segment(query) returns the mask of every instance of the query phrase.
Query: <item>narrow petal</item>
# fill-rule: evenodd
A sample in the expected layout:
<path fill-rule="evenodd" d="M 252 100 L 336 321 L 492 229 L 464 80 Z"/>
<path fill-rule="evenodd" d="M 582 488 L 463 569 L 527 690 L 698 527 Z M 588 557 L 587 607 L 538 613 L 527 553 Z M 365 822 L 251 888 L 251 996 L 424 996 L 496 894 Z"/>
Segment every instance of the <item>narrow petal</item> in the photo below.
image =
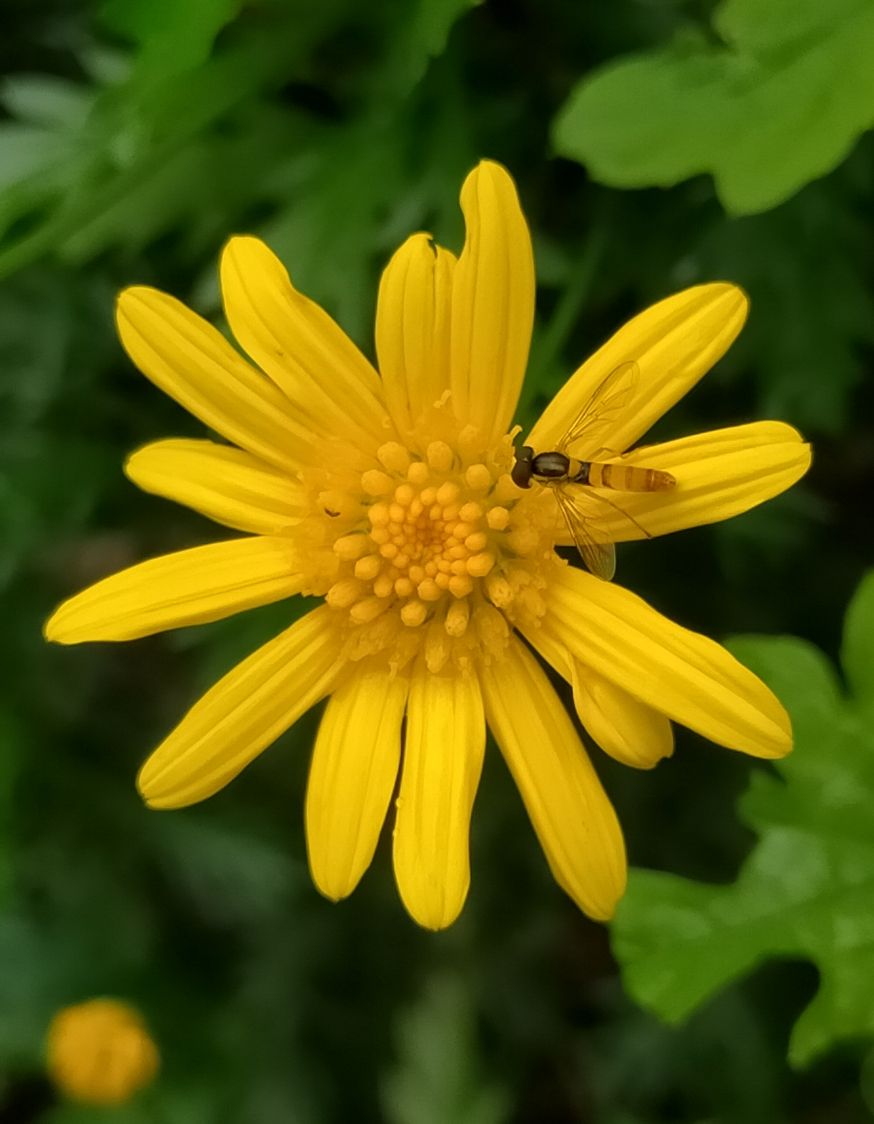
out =
<path fill-rule="evenodd" d="M 485 725 L 479 683 L 471 676 L 432 674 L 420 663 L 412 674 L 408 704 L 405 744 L 394 839 L 394 868 L 400 895 L 410 915 L 421 925 L 434 931 L 450 925 L 460 913 L 469 888 L 469 821 L 482 767 L 485 742 Z"/>
<path fill-rule="evenodd" d="M 611 541 L 626 541 L 665 534 L 697 526 L 717 522 L 736 516 L 785 491 L 806 473 L 811 463 L 811 450 L 796 430 L 783 423 L 765 420 L 633 450 L 622 458 L 622 463 L 670 471 L 678 481 L 675 489 L 666 492 L 606 493 L 611 503 L 598 503 L 598 525 Z"/>
<path fill-rule="evenodd" d="M 520 642 L 512 641 L 505 660 L 482 668 L 481 679 L 488 723 L 509 766 L 556 880 L 586 914 L 601 921 L 610 918 L 625 889 L 626 863 L 623 838 L 615 813 L 563 706 L 535 658 Z"/>
<path fill-rule="evenodd" d="M 616 453 L 622 453 L 695 384 L 726 351 L 745 323 L 748 301 L 741 289 L 726 282 L 692 287 L 655 304 L 626 324 L 575 372 L 550 403 L 526 440 L 538 450 L 555 448 L 607 375 L 624 363 L 635 360 L 640 370 L 635 388 L 617 415 L 608 446 Z M 581 445 L 573 451 L 582 458 L 596 451 Z"/>
<path fill-rule="evenodd" d="M 525 632 L 529 640 L 562 675 L 566 670 L 566 657 L 556 659 L 556 647 L 649 706 L 723 746 L 763 758 L 781 757 L 791 750 L 792 738 L 789 717 L 773 693 L 719 644 L 670 621 L 630 592 L 577 569 L 564 566 L 550 584 L 548 610 L 540 628 Z"/>
<path fill-rule="evenodd" d="M 556 637 L 553 630 L 540 628 L 533 637 L 540 655 L 573 687 L 574 704 L 579 719 L 600 748 L 624 764 L 639 768 L 653 768 L 662 758 L 672 755 L 674 746 L 673 732 L 670 721 L 659 711 L 648 706 L 574 657 Z"/>
<path fill-rule="evenodd" d="M 313 705 L 329 693 L 344 664 L 340 658 L 340 635 L 330 611 L 323 607 L 313 611 L 243 661 L 205 694 L 143 765 L 136 783 L 145 801 L 153 808 L 179 808 L 203 800 L 223 788 Z"/>
<path fill-rule="evenodd" d="M 573 693 L 577 714 L 593 739 L 605 752 L 622 763 L 636 768 L 651 769 L 662 759 L 672 755 L 674 747 L 673 733 L 670 721 L 662 714 L 641 702 L 635 697 L 578 661 L 573 660 Z"/>
<path fill-rule="evenodd" d="M 533 323 L 535 291 L 534 266 L 530 236 L 511 177 L 501 165 L 485 160 L 466 179 L 460 196 L 466 224 L 466 241 L 453 279 L 451 346 L 451 387 L 454 412 L 461 421 L 477 426 L 490 441 L 501 437 L 509 430 L 526 367 Z"/>
<path fill-rule="evenodd" d="M 401 728 L 407 696 L 407 679 L 386 672 L 356 671 L 331 697 L 322 718 L 313 753 L 306 798 L 306 828 L 309 863 L 313 880 L 322 894 L 336 901 L 351 894 L 372 859 L 398 775 L 401 749 Z"/>
<path fill-rule="evenodd" d="M 452 283 L 456 260 L 452 253 L 435 245 L 428 234 L 419 233 L 412 236 L 396 251 L 381 277 L 376 318 L 376 347 L 386 400 L 396 426 L 403 435 L 412 432 L 424 412 L 438 402 L 449 386 L 449 360 Z"/>
<path fill-rule="evenodd" d="M 171 296 L 146 287 L 133 287 L 121 292 L 117 302 L 116 321 L 120 339 L 132 361 L 154 384 L 221 436 L 280 468 L 293 472 L 299 466 L 313 440 L 312 430 L 295 417 L 286 397 L 259 372 L 251 367 L 215 328 Z"/>
<path fill-rule="evenodd" d="M 125 473 L 142 490 L 183 504 L 224 525 L 255 534 L 274 534 L 296 524 L 304 513 L 304 499 L 299 485 L 287 474 L 280 472 L 243 450 L 205 440 L 187 439 L 168 439 L 149 444 L 135 451 L 125 463 Z"/>
<path fill-rule="evenodd" d="M 320 434 L 383 442 L 391 435 L 378 375 L 359 350 L 324 310 L 295 289 L 282 263 L 263 242 L 253 237 L 234 237 L 226 245 L 221 260 L 221 282 L 226 316 L 236 338 L 249 355 L 283 391 L 301 417 L 307 418 Z"/>
<path fill-rule="evenodd" d="M 139 638 L 169 629 L 218 620 L 245 609 L 278 601 L 300 591 L 301 581 L 296 556 L 288 540 L 280 537 L 256 537 L 210 544 L 148 560 L 106 578 L 62 603 L 44 626 L 46 639 L 68 645 L 89 641 L 121 641 Z"/>

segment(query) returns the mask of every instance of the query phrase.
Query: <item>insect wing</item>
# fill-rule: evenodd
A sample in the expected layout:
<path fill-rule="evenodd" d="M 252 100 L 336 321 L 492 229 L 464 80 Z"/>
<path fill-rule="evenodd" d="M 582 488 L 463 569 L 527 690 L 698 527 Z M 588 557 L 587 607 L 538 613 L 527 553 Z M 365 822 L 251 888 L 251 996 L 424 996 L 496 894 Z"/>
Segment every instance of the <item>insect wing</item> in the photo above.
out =
<path fill-rule="evenodd" d="M 602 491 L 591 489 L 586 492 L 586 499 L 597 506 L 599 504 L 608 506 L 626 522 L 636 528 L 644 538 L 652 538 L 651 533 L 628 511 L 618 503 L 608 497 Z"/>
<path fill-rule="evenodd" d="M 604 441 L 611 427 L 632 399 L 639 375 L 639 368 L 637 362 L 626 362 L 617 367 L 604 378 L 558 444 L 558 450 L 563 452 L 585 439 L 589 447 L 587 452 L 590 457 L 598 450 L 605 448 Z"/>
<path fill-rule="evenodd" d="M 574 543 L 588 569 L 596 576 L 609 582 L 615 574 L 616 564 L 615 548 L 612 542 L 601 536 L 594 521 L 591 517 L 591 509 L 588 504 L 589 498 L 581 489 L 573 492 L 567 487 L 558 487 L 554 491 L 559 507 Z"/>

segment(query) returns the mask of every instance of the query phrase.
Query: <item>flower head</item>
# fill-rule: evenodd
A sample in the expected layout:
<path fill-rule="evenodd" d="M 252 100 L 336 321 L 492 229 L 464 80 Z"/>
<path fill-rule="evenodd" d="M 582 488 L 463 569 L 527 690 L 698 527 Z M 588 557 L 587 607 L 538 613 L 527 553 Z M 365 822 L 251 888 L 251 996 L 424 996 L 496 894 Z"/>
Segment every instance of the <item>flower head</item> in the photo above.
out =
<path fill-rule="evenodd" d="M 118 300 L 118 326 L 123 344 L 139 369 L 225 440 L 164 440 L 134 452 L 125 469 L 139 487 L 182 503 L 248 535 L 158 558 L 108 578 L 61 605 L 46 626 L 47 637 L 64 643 L 130 639 L 223 616 L 300 593 L 322 603 L 239 665 L 204 696 L 146 762 L 137 783 L 153 808 L 183 807 L 217 792 L 315 703 L 329 695 L 314 747 L 306 803 L 307 844 L 313 879 L 334 900 L 349 894 L 369 864 L 398 779 L 393 849 L 398 890 L 414 919 L 435 930 L 451 923 L 463 905 L 469 884 L 468 829 L 489 725 L 509 765 L 556 879 L 588 915 L 607 919 L 624 889 L 625 857 L 619 825 L 578 735 L 531 648 L 571 683 L 580 720 L 604 750 L 629 764 L 647 768 L 672 752 L 672 719 L 726 746 L 766 758 L 789 751 L 789 720 L 773 694 L 720 646 L 665 619 L 634 595 L 567 564 L 554 547 L 571 542 L 549 481 L 535 476 L 526 489 L 514 483 L 513 417 L 526 365 L 534 311 L 534 272 L 530 238 L 511 179 L 502 167 L 485 161 L 468 176 L 460 196 L 468 233 L 460 258 L 416 233 L 395 253 L 381 280 L 376 327 L 377 372 L 325 312 L 295 289 L 278 259 L 257 238 L 233 237 L 222 254 L 221 279 L 226 317 L 250 364 L 214 328 L 171 297 L 147 288 L 128 288 Z M 625 452 L 723 354 L 743 324 L 747 299 L 734 285 L 711 283 L 662 300 L 625 326 L 569 379 L 525 441 L 536 452 L 555 450 L 612 372 L 625 363 L 636 375 L 568 453 L 613 466 L 646 466 L 676 484 L 666 491 L 628 491 L 568 483 L 575 503 L 592 503 L 578 521 L 598 545 L 663 533 L 736 515 L 787 488 L 807 470 L 811 454 L 795 430 L 776 422 L 755 423 Z"/>
<path fill-rule="evenodd" d="M 53 1017 L 46 1040 L 46 1055 L 48 1072 L 58 1089 L 71 1100 L 85 1104 L 107 1106 L 122 1105 L 154 1080 L 159 1064 L 158 1052 L 139 1013 L 127 1004 L 111 999 L 99 998 L 64 1008 Z"/>

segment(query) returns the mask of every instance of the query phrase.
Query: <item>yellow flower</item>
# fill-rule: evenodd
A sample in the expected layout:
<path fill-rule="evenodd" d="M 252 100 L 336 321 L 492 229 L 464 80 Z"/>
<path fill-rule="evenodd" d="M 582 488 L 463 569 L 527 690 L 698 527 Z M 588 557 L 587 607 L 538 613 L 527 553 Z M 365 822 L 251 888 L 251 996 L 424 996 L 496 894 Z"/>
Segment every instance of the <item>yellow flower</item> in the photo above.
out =
<path fill-rule="evenodd" d="M 138 286 L 120 294 L 117 321 L 123 345 L 142 372 L 226 441 L 164 439 L 134 452 L 125 469 L 139 487 L 191 507 L 248 536 L 158 557 L 108 578 L 61 605 L 46 625 L 46 637 L 63 643 L 128 639 L 203 622 L 300 593 L 324 601 L 214 685 L 146 761 L 137 783 L 153 808 L 180 808 L 216 793 L 320 699 L 330 696 L 316 737 L 306 801 L 306 833 L 312 877 L 332 900 L 348 896 L 368 867 L 400 772 L 393 841 L 394 870 L 404 905 L 419 924 L 438 930 L 457 918 L 469 885 L 468 832 L 489 725 L 505 757 L 557 881 L 588 915 L 608 919 L 624 890 L 626 861 L 620 827 L 574 727 L 531 647 L 572 684 L 580 720 L 605 751 L 633 766 L 649 767 L 672 752 L 671 719 L 723 745 L 760 757 L 780 757 L 792 746 L 789 719 L 772 693 L 718 644 L 668 621 L 633 594 L 566 564 L 553 548 L 567 539 L 550 487 L 516 488 L 510 428 L 525 370 L 534 312 L 534 267 L 529 234 L 511 178 L 499 165 L 484 161 L 469 175 L 461 192 L 467 239 L 459 259 L 420 232 L 402 244 L 382 276 L 375 322 L 380 375 L 326 313 L 294 288 L 283 266 L 263 243 L 248 236 L 231 238 L 222 256 L 221 279 L 226 318 L 249 363 L 214 328 L 169 295 Z M 537 450 L 551 450 L 612 369 L 632 361 L 638 378 L 609 427 L 610 459 L 671 471 L 676 488 L 621 497 L 633 521 L 606 505 L 590 528 L 617 542 L 729 518 L 784 490 L 806 472 L 811 454 L 795 430 L 779 422 L 759 422 L 660 444 L 619 457 L 720 358 L 744 323 L 747 301 L 739 288 L 723 283 L 698 286 L 663 300 L 628 323 L 569 379 L 526 439 Z"/>
<path fill-rule="evenodd" d="M 91 1105 L 116 1106 L 126 1103 L 140 1090 L 153 1081 L 159 1066 L 159 1054 L 138 1012 L 130 1006 L 116 1000 L 100 998 L 64 1008 L 55 1015 L 49 1027 L 46 1044 L 47 1069 L 55 1085 L 69 1099 Z"/>

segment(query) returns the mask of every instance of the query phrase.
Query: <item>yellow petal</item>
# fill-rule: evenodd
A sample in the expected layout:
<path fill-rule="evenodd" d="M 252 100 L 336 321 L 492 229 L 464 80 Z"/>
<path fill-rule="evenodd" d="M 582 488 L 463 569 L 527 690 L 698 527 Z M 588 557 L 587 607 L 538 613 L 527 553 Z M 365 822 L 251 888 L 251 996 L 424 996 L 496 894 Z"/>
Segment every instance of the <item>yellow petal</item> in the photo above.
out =
<path fill-rule="evenodd" d="M 734 517 L 785 491 L 806 473 L 811 463 L 811 450 L 796 430 L 781 422 L 765 421 L 715 431 L 634 450 L 623 457 L 621 463 L 671 471 L 677 482 L 676 488 L 663 492 L 605 492 L 611 503 L 590 501 L 603 534 L 612 541 L 629 541 L 669 533 Z M 570 542 L 563 533 L 558 541 Z"/>
<path fill-rule="evenodd" d="M 48 640 L 70 645 L 88 641 L 118 641 L 135 639 L 170 629 L 218 620 L 242 610 L 274 602 L 297 593 L 302 588 L 296 556 L 287 538 L 257 537 L 209 544 L 148 560 L 106 578 L 59 605 L 43 629 Z"/>
<path fill-rule="evenodd" d="M 401 727 L 407 695 L 407 679 L 387 672 L 357 671 L 331 696 L 321 721 L 311 762 L 305 808 L 308 857 L 313 880 L 322 894 L 336 901 L 350 894 L 371 862 L 398 775 L 401 749 Z"/>
<path fill-rule="evenodd" d="M 481 677 L 487 720 L 512 773 L 555 878 L 585 913 L 601 921 L 610 918 L 625 889 L 626 861 L 621 830 L 612 807 L 565 710 L 535 658 L 516 640 L 508 647 L 506 659 L 482 668 Z"/>
<path fill-rule="evenodd" d="M 122 292 L 117 301 L 116 322 L 121 341 L 132 361 L 157 386 L 218 434 L 274 465 L 292 472 L 299 466 L 313 440 L 312 431 L 294 417 L 287 398 L 261 374 L 244 361 L 217 330 L 178 301 L 168 295 L 147 287 L 133 287 Z"/>
<path fill-rule="evenodd" d="M 206 693 L 143 765 L 136 783 L 145 801 L 153 808 L 179 808 L 203 800 L 221 789 L 322 697 L 328 694 L 343 666 L 340 656 L 340 635 L 329 609 L 322 607 L 309 613 L 237 666 Z"/>
<path fill-rule="evenodd" d="M 263 242 L 253 237 L 234 237 L 226 245 L 221 260 L 221 282 L 226 316 L 236 338 L 249 355 L 279 386 L 293 405 L 296 416 L 309 419 L 316 432 L 330 436 L 347 436 L 352 439 L 385 442 L 391 435 L 378 375 L 359 350 L 324 310 L 295 289 L 282 263 Z"/>
<path fill-rule="evenodd" d="M 639 768 L 652 768 L 663 758 L 673 754 L 673 731 L 669 720 L 658 711 L 646 705 L 572 656 L 551 630 L 537 629 L 535 638 L 538 651 L 573 688 L 574 702 L 579 719 L 593 738 L 603 750 L 624 764 Z"/>
<path fill-rule="evenodd" d="M 556 646 L 652 708 L 721 745 L 763 758 L 781 757 L 792 749 L 791 723 L 783 707 L 767 686 L 714 641 L 671 622 L 630 592 L 577 569 L 564 566 L 552 580 L 549 590 L 548 611 L 539 628 L 526 631 L 527 638 L 561 674 L 566 664 L 555 660 Z"/>
<path fill-rule="evenodd" d="M 530 236 L 511 177 L 502 166 L 486 160 L 469 174 L 461 190 L 461 204 L 466 224 L 466 241 L 454 275 L 452 296 L 451 381 L 453 411 L 461 421 L 477 426 L 488 440 L 500 438 L 509 430 L 527 364 L 534 313 L 534 264 Z"/>
<path fill-rule="evenodd" d="M 555 448 L 607 375 L 625 362 L 636 361 L 640 373 L 634 391 L 617 416 L 609 434 L 609 448 L 621 454 L 694 385 L 724 353 L 742 328 L 747 312 L 747 297 L 739 288 L 725 282 L 692 287 L 655 304 L 626 324 L 575 372 L 549 404 L 526 441 L 541 451 Z M 582 458 L 596 452 L 583 444 L 573 452 Z"/>
<path fill-rule="evenodd" d="M 672 726 L 666 717 L 578 661 L 573 660 L 573 691 L 576 710 L 581 721 L 597 744 L 608 754 L 624 764 L 637 768 L 648 769 L 673 753 L 674 743 Z"/>
<path fill-rule="evenodd" d="M 304 500 L 299 485 L 287 475 L 271 467 L 245 451 L 205 440 L 187 439 L 168 439 L 148 444 L 134 452 L 125 463 L 125 473 L 141 489 L 185 505 L 224 525 L 255 534 L 274 534 L 296 524 L 304 513 Z"/>
<path fill-rule="evenodd" d="M 428 234 L 419 233 L 408 238 L 392 257 L 381 278 L 376 317 L 376 347 L 385 395 L 392 418 L 402 435 L 413 432 L 423 413 L 437 402 L 449 387 L 449 358 L 452 281 L 456 260 L 452 253 L 435 245 Z"/>
<path fill-rule="evenodd" d="M 409 914 L 421 925 L 434 931 L 450 925 L 461 911 L 469 886 L 469 821 L 482 767 L 485 741 L 485 727 L 479 683 L 471 676 L 431 674 L 421 662 L 416 666 L 411 679 L 402 770 L 393 848 L 395 874 L 401 898 Z"/>

